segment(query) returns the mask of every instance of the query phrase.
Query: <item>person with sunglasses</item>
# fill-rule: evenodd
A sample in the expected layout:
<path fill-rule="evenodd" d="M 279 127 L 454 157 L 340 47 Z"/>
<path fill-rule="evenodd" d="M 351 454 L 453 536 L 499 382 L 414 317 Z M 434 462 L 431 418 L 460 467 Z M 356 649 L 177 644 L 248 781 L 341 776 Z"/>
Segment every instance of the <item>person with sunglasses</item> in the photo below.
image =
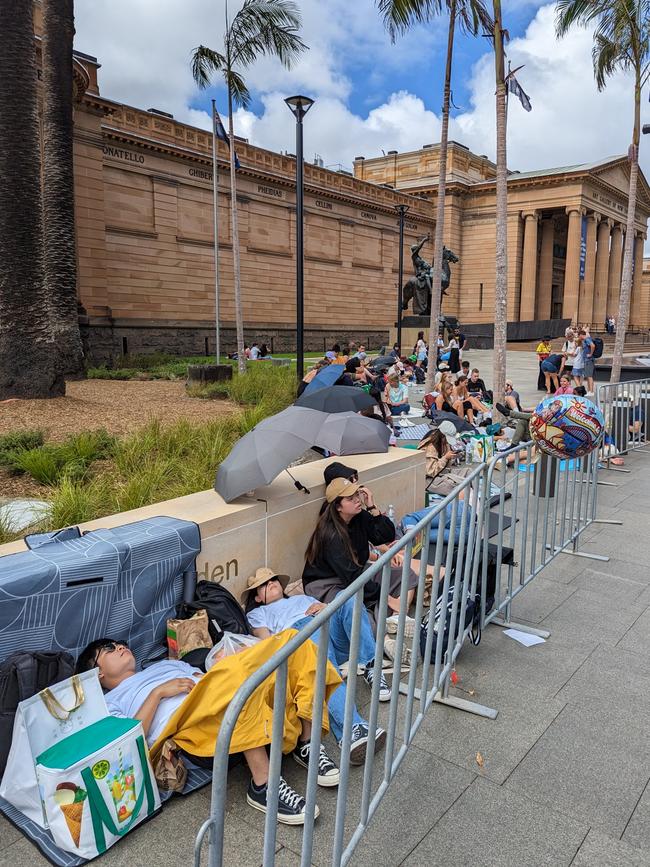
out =
<path fill-rule="evenodd" d="M 274 638 L 272 646 L 264 647 L 264 642 L 233 656 L 224 657 L 205 674 L 181 660 L 160 660 L 138 671 L 135 657 L 125 642 L 109 638 L 95 640 L 83 650 L 77 661 L 77 673 L 97 668 L 100 683 L 105 692 L 106 704 L 111 715 L 139 719 L 153 756 L 167 738 L 194 745 L 192 752 L 179 750 L 195 765 L 212 770 L 214 750 L 221 720 L 237 689 L 254 670 L 292 637 L 290 633 L 283 642 L 283 637 Z M 251 773 L 246 803 L 262 812 L 266 812 L 269 769 L 269 760 L 266 748 L 270 741 L 273 700 L 272 686 L 266 680 L 251 696 L 237 721 L 231 743 L 231 754 L 242 753 Z M 311 712 L 318 650 L 311 642 L 307 642 L 290 656 L 283 746 L 285 753 L 311 740 L 311 724 L 306 708 Z M 281 777 L 278 788 L 278 821 L 283 824 L 303 825 L 306 813 L 306 800 Z M 329 663 L 326 670 L 326 699 L 340 683 L 340 676 Z M 338 784 L 338 774 L 321 776 L 319 764 L 318 784 L 329 786 Z"/>
<path fill-rule="evenodd" d="M 291 628 L 299 630 L 327 605 L 305 594 L 286 595 L 285 590 L 291 579 L 288 575 L 278 574 L 270 568 L 261 567 L 249 578 L 241 600 L 254 635 L 265 638 Z M 330 619 L 327 650 L 329 660 L 336 669 L 349 659 L 354 607 L 353 597 L 334 613 Z M 368 615 L 364 608 L 360 624 L 359 660 L 364 669 L 363 678 L 371 689 L 376 678 L 374 666 L 376 643 Z M 359 713 L 355 705 L 353 712 L 352 738 L 350 752 L 350 764 L 357 765 L 364 763 L 369 739 L 369 724 Z M 333 693 L 328 702 L 328 713 L 332 732 L 341 748 L 343 735 L 344 717 L 347 690 L 344 681 Z M 338 781 L 338 770 L 321 746 L 319 773 L 325 779 L 335 775 Z M 391 699 L 391 690 L 381 669 L 379 675 L 379 701 L 385 702 Z M 310 745 L 299 743 L 293 753 L 296 762 L 306 767 Z M 386 731 L 377 727 L 374 740 L 375 751 L 383 745 Z M 320 643 L 321 631 L 317 630 L 310 638 L 316 644 Z"/>

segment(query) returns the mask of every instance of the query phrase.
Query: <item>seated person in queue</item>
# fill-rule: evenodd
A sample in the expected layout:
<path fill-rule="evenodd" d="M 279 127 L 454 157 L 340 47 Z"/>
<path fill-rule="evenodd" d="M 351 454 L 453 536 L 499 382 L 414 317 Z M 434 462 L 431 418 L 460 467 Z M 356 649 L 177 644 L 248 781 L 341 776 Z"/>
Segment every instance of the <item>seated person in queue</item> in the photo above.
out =
<path fill-rule="evenodd" d="M 384 394 L 384 401 L 389 407 L 392 416 L 410 413 L 410 409 L 408 389 L 405 383 L 401 382 L 399 376 L 395 373 L 389 374 L 387 383 Z"/>
<path fill-rule="evenodd" d="M 473 471 L 474 467 L 470 465 L 459 467 L 454 465 L 459 453 L 453 448 L 457 441 L 457 432 L 452 422 L 445 420 L 424 436 L 417 448 L 424 451 L 426 466 L 426 475 L 429 482 L 427 490 L 440 496 L 445 497 L 454 490 L 456 486 L 463 482 L 466 476 Z"/>
<path fill-rule="evenodd" d="M 302 577 L 305 592 L 322 602 L 329 602 L 342 590 L 356 580 L 366 570 L 369 560 L 370 548 L 393 543 L 396 536 L 395 524 L 376 506 L 371 490 L 346 478 L 338 477 L 327 483 L 324 504 L 315 529 L 309 541 L 305 555 L 305 565 Z M 401 570 L 392 572 L 388 598 L 388 607 L 393 614 L 400 611 Z M 380 583 L 371 579 L 364 587 L 364 604 L 373 609 L 380 600 Z M 408 611 L 417 585 L 417 575 L 411 573 L 405 605 Z"/>
<path fill-rule="evenodd" d="M 260 568 L 248 580 L 242 599 L 254 635 L 265 638 L 291 628 L 299 630 L 327 605 L 306 594 L 287 596 L 284 591 L 290 580 L 290 576 L 278 574 L 268 568 Z M 339 666 L 349 660 L 354 602 L 352 597 L 330 618 L 327 651 L 329 660 L 339 673 Z M 369 617 L 364 608 L 361 613 L 359 659 L 364 668 L 364 679 L 371 688 L 375 679 L 374 664 L 376 645 Z M 354 706 L 350 759 L 352 765 L 364 763 L 369 736 L 369 725 Z M 344 681 L 331 695 L 328 702 L 328 712 L 331 729 L 340 747 L 342 743 L 345 706 L 347 691 Z M 318 775 L 323 777 L 322 785 L 337 785 L 339 773 L 321 746 Z M 309 742 L 298 746 L 294 756 L 299 763 L 308 768 Z M 391 691 L 380 669 L 379 701 L 390 701 Z M 375 734 L 374 745 L 376 751 L 385 741 L 385 730 L 378 728 Z M 322 631 L 318 630 L 310 638 L 319 645 Z"/>
<path fill-rule="evenodd" d="M 492 391 L 487 389 L 483 380 L 480 376 L 480 372 L 478 368 L 473 368 L 470 375 L 463 369 L 463 374 L 467 379 L 467 389 L 470 395 L 483 402 L 487 401 L 492 404 L 493 396 Z M 463 365 L 467 364 L 469 368 L 468 362 L 463 362 Z"/>
<path fill-rule="evenodd" d="M 487 414 L 490 409 L 475 396 L 470 394 L 467 387 L 467 381 L 465 375 L 458 375 L 452 394 L 453 398 L 453 403 L 459 416 L 464 417 L 473 425 L 475 421 L 475 413 Z"/>
<path fill-rule="evenodd" d="M 238 687 L 295 634 L 288 632 L 239 653 L 222 658 L 205 675 L 181 660 L 161 660 L 137 672 L 135 658 L 125 642 L 108 638 L 94 641 L 84 649 L 77 661 L 77 672 L 96 668 L 110 714 L 140 720 L 154 761 L 166 739 L 173 738 L 182 753 L 196 765 L 212 769 L 216 741 L 223 716 Z M 251 807 L 266 813 L 269 760 L 266 748 L 271 739 L 275 676 L 271 676 L 255 690 L 239 716 L 230 745 L 230 754 L 243 753 L 251 774 L 246 800 Z M 283 753 L 291 752 L 300 764 L 308 763 L 317 651 L 313 643 L 307 642 L 289 657 L 288 688 L 284 726 Z M 281 777 L 278 789 L 278 821 L 284 824 L 303 825 L 305 820 L 306 800 Z M 326 754 L 318 758 L 320 785 L 338 785 L 338 770 Z M 328 662 L 326 673 L 326 700 L 340 684 L 340 676 Z M 327 714 L 324 710 L 323 725 L 327 730 Z"/>

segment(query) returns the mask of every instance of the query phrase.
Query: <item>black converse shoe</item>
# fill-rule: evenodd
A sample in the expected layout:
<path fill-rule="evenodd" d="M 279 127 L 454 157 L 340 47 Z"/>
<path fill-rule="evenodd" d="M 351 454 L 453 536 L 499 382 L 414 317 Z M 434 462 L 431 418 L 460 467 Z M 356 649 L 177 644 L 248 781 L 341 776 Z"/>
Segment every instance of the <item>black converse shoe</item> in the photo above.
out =
<path fill-rule="evenodd" d="M 349 760 L 351 765 L 360 765 L 364 763 L 366 758 L 367 746 L 369 738 L 369 730 L 367 725 L 359 723 L 353 726 L 352 731 L 350 754 Z M 383 729 L 377 727 L 375 735 L 375 753 L 384 745 L 386 733 Z M 340 748 L 342 745 L 342 739 L 339 743 Z"/>
<path fill-rule="evenodd" d="M 340 776 L 340 772 L 338 768 L 327 754 L 321 743 L 319 755 L 317 783 L 323 787 L 333 787 L 339 784 Z M 292 754 L 295 761 L 304 768 L 308 768 L 310 752 L 310 741 L 297 744 Z"/>
<path fill-rule="evenodd" d="M 379 701 L 384 702 L 389 701 L 392 693 L 390 688 L 382 671 L 380 669 L 379 676 L 380 683 L 379 688 Z M 369 687 L 372 688 L 375 677 L 375 672 L 374 665 L 368 665 L 364 673 L 364 678 Z"/>
<path fill-rule="evenodd" d="M 279 784 L 277 821 L 282 824 L 301 825 L 305 824 L 306 810 L 306 803 L 304 798 L 289 786 L 281 776 Z M 257 788 L 251 779 L 247 794 L 247 803 L 254 808 L 264 813 L 267 811 L 267 785 Z M 315 805 L 315 817 L 319 817 L 319 807 Z"/>

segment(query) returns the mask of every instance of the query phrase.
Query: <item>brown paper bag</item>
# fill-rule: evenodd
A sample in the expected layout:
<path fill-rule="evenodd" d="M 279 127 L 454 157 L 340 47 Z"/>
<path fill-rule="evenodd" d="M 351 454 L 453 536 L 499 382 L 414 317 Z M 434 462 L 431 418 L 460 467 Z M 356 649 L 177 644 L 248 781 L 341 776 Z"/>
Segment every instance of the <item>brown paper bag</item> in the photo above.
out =
<path fill-rule="evenodd" d="M 208 618 L 206 610 L 200 610 L 188 619 L 171 619 L 167 621 L 167 641 L 169 649 L 169 658 L 174 659 L 181 659 L 190 651 L 200 648 L 212 648 L 212 642 L 208 628 Z"/>
<path fill-rule="evenodd" d="M 162 791 L 175 791 L 179 792 L 183 790 L 187 777 L 187 769 L 178 751 L 176 743 L 171 739 L 167 739 L 164 743 L 154 767 L 154 773 L 158 788 Z"/>

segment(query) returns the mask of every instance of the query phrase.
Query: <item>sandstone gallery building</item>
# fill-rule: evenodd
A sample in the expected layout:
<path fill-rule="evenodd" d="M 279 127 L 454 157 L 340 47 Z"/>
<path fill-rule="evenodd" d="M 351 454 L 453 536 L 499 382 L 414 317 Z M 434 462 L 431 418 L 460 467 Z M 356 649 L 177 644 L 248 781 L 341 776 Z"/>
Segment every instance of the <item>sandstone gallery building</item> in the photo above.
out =
<path fill-rule="evenodd" d="M 161 351 L 190 354 L 214 351 L 214 282 L 211 136 L 160 111 L 119 104 L 100 96 L 97 60 L 77 52 L 75 59 L 75 183 L 79 297 L 89 320 L 89 349 L 96 362 L 124 352 Z M 321 350 L 334 340 L 352 337 L 376 347 L 385 341 L 396 318 L 399 244 L 397 205 L 409 205 L 405 225 L 404 274 L 411 276 L 410 245 L 435 229 L 438 146 L 428 145 L 417 151 L 355 160 L 354 174 L 305 165 L 305 316 L 307 348 Z M 617 314 L 627 202 L 628 167 L 625 156 L 589 164 L 510 175 L 508 185 L 509 320 L 516 322 L 559 320 L 587 321 L 600 330 L 606 314 Z M 295 346 L 295 159 L 242 142 L 237 142 L 242 288 L 246 338 L 268 342 L 278 351 Z M 495 266 L 495 164 L 454 142 L 449 151 L 444 242 L 459 256 L 442 312 L 457 317 L 470 333 L 493 322 Z M 234 349 L 234 318 L 227 151 L 219 142 L 219 229 L 222 329 L 225 348 Z M 631 321 L 634 328 L 650 327 L 650 272 L 642 279 L 644 242 L 650 206 L 650 188 L 641 175 L 635 228 L 635 266 Z M 292 119 L 287 112 L 287 140 L 293 139 Z M 421 251 L 431 261 L 433 241 Z"/>

